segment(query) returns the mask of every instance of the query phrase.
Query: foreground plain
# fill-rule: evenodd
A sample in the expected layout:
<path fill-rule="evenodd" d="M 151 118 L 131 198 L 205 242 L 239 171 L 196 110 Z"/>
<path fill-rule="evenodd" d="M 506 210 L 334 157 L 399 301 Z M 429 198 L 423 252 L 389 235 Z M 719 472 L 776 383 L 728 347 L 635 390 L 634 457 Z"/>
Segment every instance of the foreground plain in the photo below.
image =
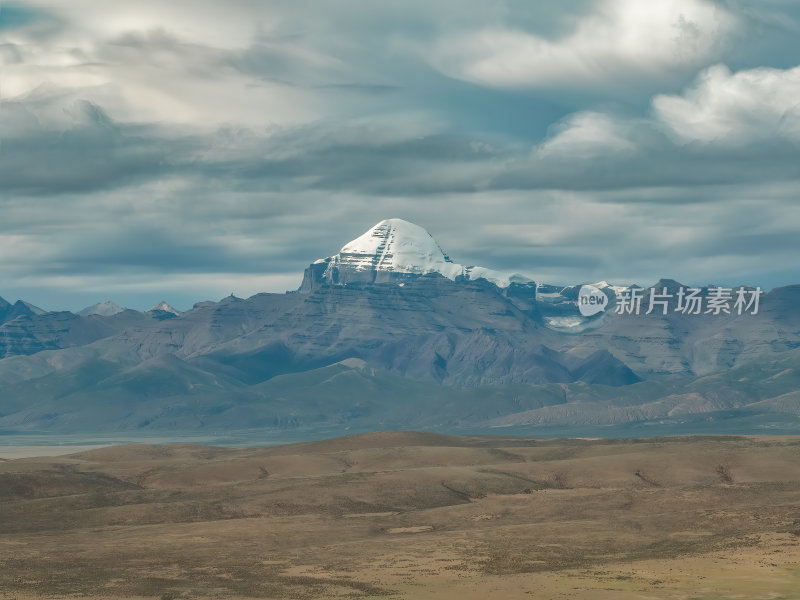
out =
<path fill-rule="evenodd" d="M 536 440 L 496 437 L 460 437 L 408 432 L 385 432 L 268 448 L 238 449 L 190 445 L 109 447 L 66 456 L 0 461 L 0 598 L 308 598 L 483 599 L 487 598 L 650 599 L 800 598 L 800 437 L 683 437 L 636 440 Z"/>

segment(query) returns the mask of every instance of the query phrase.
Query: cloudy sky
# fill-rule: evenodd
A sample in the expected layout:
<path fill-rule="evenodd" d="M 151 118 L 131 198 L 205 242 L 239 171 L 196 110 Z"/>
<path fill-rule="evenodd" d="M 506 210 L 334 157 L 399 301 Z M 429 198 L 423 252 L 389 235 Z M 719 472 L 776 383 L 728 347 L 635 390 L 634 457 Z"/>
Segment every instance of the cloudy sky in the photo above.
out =
<path fill-rule="evenodd" d="M 560 2 L 435 0 L 373 1 L 64 0 L 57 2 L 0 2 L 0 297 L 27 300 L 48 309 L 77 309 L 105 298 L 141 310 L 164 298 L 183 310 L 196 301 L 297 288 L 306 264 L 332 253 L 381 219 L 399 216 L 426 227 L 456 262 L 517 271 L 544 282 L 571 283 L 595 280 L 647 284 L 666 276 L 688 283 L 748 283 L 768 288 L 800 281 L 800 2 L 789 0 L 566 0 Z"/>

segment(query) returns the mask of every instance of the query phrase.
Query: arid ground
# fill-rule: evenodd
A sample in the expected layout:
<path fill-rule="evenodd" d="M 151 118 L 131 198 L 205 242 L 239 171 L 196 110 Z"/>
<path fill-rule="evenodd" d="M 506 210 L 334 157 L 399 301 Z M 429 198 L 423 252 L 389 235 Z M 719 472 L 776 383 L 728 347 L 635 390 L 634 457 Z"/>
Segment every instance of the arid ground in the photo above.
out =
<path fill-rule="evenodd" d="M 406 432 L 387 432 L 270 448 L 238 449 L 186 445 L 109 447 L 66 456 L 0 461 L 0 598 L 290 598 L 501 599 L 505 598 L 644 599 L 800 598 L 800 437 L 693 437 L 634 440 L 531 440 L 497 437 L 457 437 Z"/>

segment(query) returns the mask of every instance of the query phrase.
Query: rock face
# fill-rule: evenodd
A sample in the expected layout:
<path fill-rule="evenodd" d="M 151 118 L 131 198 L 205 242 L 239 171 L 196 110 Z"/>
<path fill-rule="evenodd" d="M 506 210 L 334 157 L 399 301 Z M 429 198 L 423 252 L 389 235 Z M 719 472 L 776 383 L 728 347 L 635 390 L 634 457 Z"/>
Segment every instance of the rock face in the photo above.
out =
<path fill-rule="evenodd" d="M 0 297 L 0 324 L 2 324 L 13 320 L 20 316 L 36 316 L 45 314 L 45 311 L 26 302 L 20 300 L 12 304 Z"/>
<path fill-rule="evenodd" d="M 0 325 L 0 359 L 24 355 L 31 355 L 47 350 L 59 350 L 83 346 L 116 334 L 129 328 L 148 324 L 152 320 L 145 315 L 134 311 L 124 311 L 108 317 L 96 316 L 82 317 L 66 311 L 36 315 L 26 314 Z"/>

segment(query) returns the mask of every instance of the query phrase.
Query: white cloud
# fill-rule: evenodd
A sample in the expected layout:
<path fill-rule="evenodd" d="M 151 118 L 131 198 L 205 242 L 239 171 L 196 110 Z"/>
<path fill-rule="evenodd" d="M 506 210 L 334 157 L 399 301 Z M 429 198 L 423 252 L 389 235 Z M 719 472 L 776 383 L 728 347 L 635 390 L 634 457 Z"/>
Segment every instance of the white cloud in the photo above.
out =
<path fill-rule="evenodd" d="M 618 152 L 636 149 L 635 145 L 626 135 L 628 127 L 626 123 L 612 119 L 609 115 L 597 112 L 586 111 L 570 115 L 556 130 L 556 134 L 538 147 L 536 151 L 539 157 L 562 156 L 577 157 L 584 158 L 608 152 Z"/>
<path fill-rule="evenodd" d="M 67 3 L 30 2 L 28 6 L 48 12 L 60 24 L 43 35 L 34 25 L 0 31 L 0 64 L 3 100 L 36 100 L 44 93 L 71 93 L 99 105 L 116 121 L 204 126 L 228 123 L 257 127 L 305 123 L 339 114 L 338 106 L 314 87 L 357 80 L 357 69 L 325 51 L 323 43 L 301 28 L 301 21 L 280 6 L 239 1 L 222 3 L 208 1 L 169 3 L 151 1 L 99 3 L 94 0 L 77 0 Z"/>
<path fill-rule="evenodd" d="M 571 33 L 559 39 L 554 40 L 507 27 L 498 27 L 444 37 L 436 47 L 432 60 L 435 66 L 452 77 L 494 87 L 550 86 L 584 87 L 608 83 L 609 79 L 618 80 L 649 79 L 661 77 L 672 70 L 695 67 L 720 52 L 722 42 L 736 27 L 736 19 L 730 13 L 706 0 L 606 0 L 599 4 L 597 11 L 580 19 Z"/>
<path fill-rule="evenodd" d="M 741 148 L 750 145 L 785 141 L 800 142 L 800 66 L 785 70 L 761 67 L 732 73 L 725 65 L 716 65 L 703 70 L 693 84 L 677 95 L 656 94 L 651 101 L 653 112 L 651 118 L 634 118 L 593 111 L 583 111 L 571 114 L 551 129 L 551 136 L 534 149 L 535 158 L 589 159 L 614 154 L 621 158 L 631 151 L 653 150 L 653 144 L 663 147 L 665 140 L 659 141 L 653 135 L 660 131 L 679 144 L 698 142 L 704 145 Z"/>
<path fill-rule="evenodd" d="M 660 95 L 655 97 L 652 103 L 657 118 L 667 126 L 669 131 L 682 142 L 697 141 L 705 143 L 719 142 L 737 145 L 777 138 L 800 141 L 800 66 L 786 70 L 763 68 L 740 71 L 734 74 L 724 65 L 716 65 L 705 70 L 698 78 L 696 82 L 681 95 Z"/>
<path fill-rule="evenodd" d="M 756 28 L 740 8 L 763 15 L 773 9 L 749 0 L 714 7 L 710 0 L 584 0 L 560 5 L 520 1 L 496 3 L 418 0 L 378 7 L 366 0 L 344 0 L 338 3 L 245 0 L 180 2 L 75 0 L 59 3 L 36 0 L 40 23 L 0 30 L 0 142 L 3 154 L 0 177 L 0 294 L 52 307 L 82 307 L 110 296 L 121 304 L 145 309 L 164 298 L 183 309 L 198 299 L 296 287 L 307 263 L 332 252 L 382 218 L 402 216 L 427 227 L 459 262 L 527 272 L 539 280 L 567 283 L 591 279 L 650 282 L 665 274 L 698 282 L 732 273 L 741 282 L 797 282 L 796 151 L 786 140 L 798 140 L 797 69 L 710 70 L 681 92 L 688 79 L 712 63 L 787 66 L 797 46 L 792 35 L 766 23 Z M 428 61 L 447 74 L 493 88 L 530 87 L 514 91 L 467 86 L 429 70 Z M 546 125 L 558 120 L 546 140 L 540 140 Z M 762 32 L 772 45 L 757 47 Z M 734 35 L 741 45 L 729 53 Z M 750 141 L 766 151 L 751 152 Z"/>

